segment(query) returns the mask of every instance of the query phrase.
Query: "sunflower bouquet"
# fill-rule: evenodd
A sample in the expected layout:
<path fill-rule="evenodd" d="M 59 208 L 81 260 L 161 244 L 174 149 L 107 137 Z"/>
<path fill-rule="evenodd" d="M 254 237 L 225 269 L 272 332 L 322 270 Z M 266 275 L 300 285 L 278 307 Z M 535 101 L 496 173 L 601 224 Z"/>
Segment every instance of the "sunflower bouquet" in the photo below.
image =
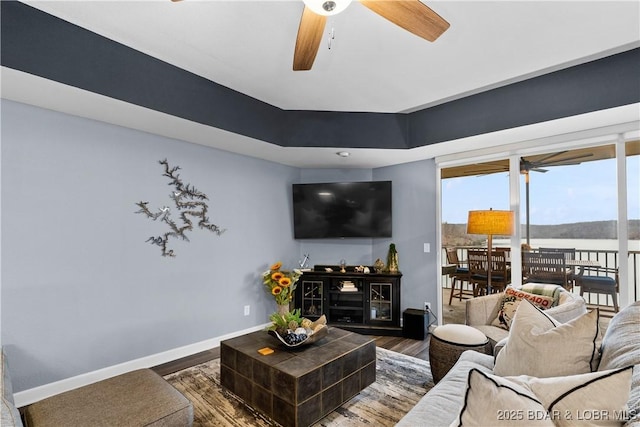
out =
<path fill-rule="evenodd" d="M 281 270 L 282 264 L 281 262 L 277 262 L 270 266 L 269 270 L 263 273 L 263 283 L 267 289 L 275 298 L 277 304 L 282 305 L 289 304 L 293 296 L 299 278 L 303 273 L 297 269 L 290 271 Z"/>

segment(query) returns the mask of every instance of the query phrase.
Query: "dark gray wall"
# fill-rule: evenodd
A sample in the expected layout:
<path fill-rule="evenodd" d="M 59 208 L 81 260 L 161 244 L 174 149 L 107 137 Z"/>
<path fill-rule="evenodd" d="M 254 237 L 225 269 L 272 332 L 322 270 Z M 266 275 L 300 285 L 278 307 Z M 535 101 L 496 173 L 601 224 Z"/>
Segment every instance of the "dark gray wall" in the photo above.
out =
<path fill-rule="evenodd" d="M 640 49 L 634 49 L 629 51 L 519 82 L 412 113 L 409 118 L 411 132 L 409 138 L 412 147 L 435 143 L 507 129 L 634 103 L 640 101 Z"/>
<path fill-rule="evenodd" d="M 1 341 L 8 354 L 16 392 L 264 324 L 276 306 L 261 285 L 260 275 L 270 263 L 280 260 L 292 268 L 305 252 L 311 252 L 311 264 L 334 263 L 344 258 L 354 265 L 385 257 L 390 240 L 398 245 L 403 276 L 403 307 L 426 298 L 435 302 L 435 254 L 421 254 L 422 241 L 435 242 L 435 201 L 433 160 L 373 170 L 303 170 L 4 100 L 1 105 L 1 307 Z M 291 183 L 318 180 L 367 180 L 372 179 L 393 180 L 394 239 L 351 239 L 308 242 L 292 238 Z M 138 201 L 146 200 L 153 209 L 170 204 L 170 187 L 157 160 L 166 159 L 182 168 L 180 177 L 209 196 L 210 221 L 228 229 L 221 237 L 197 228 L 189 234 L 190 242 L 172 242 L 177 258 L 162 258 L 159 248 L 144 242 L 150 236 L 164 232 L 166 227 L 136 214 Z M 243 305 L 251 305 L 251 316 L 243 316 Z"/>
<path fill-rule="evenodd" d="M 484 133 L 640 102 L 640 47 L 595 61 L 408 114 L 389 114 L 356 112 L 285 111 L 185 71 L 19 2 L 1 1 L 1 39 L 0 60 L 4 66 L 187 119 L 283 146 L 317 147 L 412 148 Z"/>

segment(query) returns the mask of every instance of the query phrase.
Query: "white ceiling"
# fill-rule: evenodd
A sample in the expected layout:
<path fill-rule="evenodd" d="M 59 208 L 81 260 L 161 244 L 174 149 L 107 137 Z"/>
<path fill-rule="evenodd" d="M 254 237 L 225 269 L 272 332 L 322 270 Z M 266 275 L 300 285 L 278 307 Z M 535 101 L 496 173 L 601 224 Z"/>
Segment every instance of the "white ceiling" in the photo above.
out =
<path fill-rule="evenodd" d="M 382 112 L 412 111 L 544 73 L 640 46 L 640 1 L 424 1 L 452 26 L 433 44 L 411 34 L 378 16 L 355 1 L 343 13 L 329 18 L 326 30 L 335 29 L 335 36 L 330 51 L 323 42 L 311 72 L 291 71 L 296 34 L 303 7 L 302 0 L 274 1 L 207 1 L 187 0 L 177 3 L 166 0 L 140 0 L 136 1 L 29 1 L 25 3 L 208 79 L 283 109 Z M 187 133 L 178 138 L 192 140 Z M 331 159 L 337 167 L 342 159 Z"/>

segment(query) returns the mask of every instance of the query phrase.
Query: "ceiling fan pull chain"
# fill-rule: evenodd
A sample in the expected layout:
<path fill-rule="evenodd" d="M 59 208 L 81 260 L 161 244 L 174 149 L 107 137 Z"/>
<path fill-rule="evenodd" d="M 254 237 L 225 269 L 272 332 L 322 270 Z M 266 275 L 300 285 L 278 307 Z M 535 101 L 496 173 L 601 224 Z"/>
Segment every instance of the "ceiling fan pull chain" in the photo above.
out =
<path fill-rule="evenodd" d="M 335 37 L 335 32 L 333 26 L 329 34 L 328 43 L 328 49 L 330 50 L 332 46 L 332 41 Z"/>

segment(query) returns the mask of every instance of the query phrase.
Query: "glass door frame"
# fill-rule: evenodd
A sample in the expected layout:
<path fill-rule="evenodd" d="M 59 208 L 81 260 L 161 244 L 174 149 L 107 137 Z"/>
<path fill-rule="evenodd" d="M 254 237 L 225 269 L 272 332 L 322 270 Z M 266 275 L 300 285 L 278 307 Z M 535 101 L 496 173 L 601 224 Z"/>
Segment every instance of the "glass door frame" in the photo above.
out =
<path fill-rule="evenodd" d="M 509 197 L 510 209 L 515 212 L 515 233 L 510 240 L 512 259 L 512 271 L 521 271 L 521 248 L 520 244 L 522 237 L 520 215 L 522 202 L 520 191 L 520 158 L 532 154 L 539 154 L 551 151 L 568 150 L 615 144 L 616 155 L 617 193 L 618 251 L 619 255 L 620 305 L 625 306 L 634 301 L 634 289 L 628 285 L 629 268 L 628 263 L 628 241 L 627 182 L 625 142 L 640 138 L 640 131 L 634 130 L 607 134 L 600 136 L 587 137 L 584 133 L 570 134 L 517 144 L 485 148 L 436 157 L 436 177 L 438 184 L 436 188 L 437 207 L 436 214 L 437 225 L 436 230 L 438 266 L 437 283 L 438 325 L 443 323 L 443 307 L 441 263 L 443 258 L 442 249 L 442 168 L 509 159 Z M 513 285 L 521 285 L 521 276 L 514 275 Z"/>

